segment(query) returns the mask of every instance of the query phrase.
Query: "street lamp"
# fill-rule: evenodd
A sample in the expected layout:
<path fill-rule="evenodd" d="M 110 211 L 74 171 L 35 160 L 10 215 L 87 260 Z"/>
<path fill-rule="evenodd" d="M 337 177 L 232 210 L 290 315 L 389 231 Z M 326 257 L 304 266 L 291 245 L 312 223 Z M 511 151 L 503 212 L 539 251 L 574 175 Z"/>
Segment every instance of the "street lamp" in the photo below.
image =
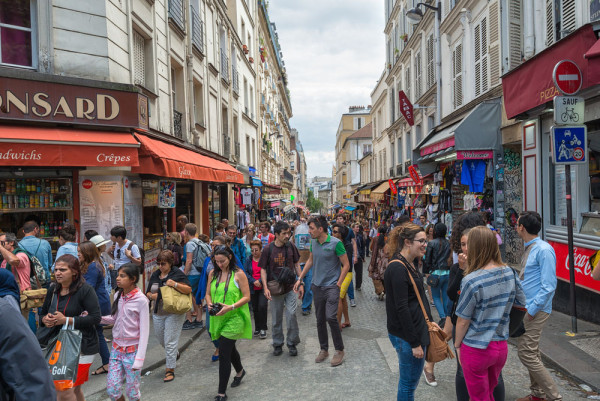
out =
<path fill-rule="evenodd" d="M 434 39 L 436 43 L 436 110 L 435 125 L 438 126 L 441 122 L 441 91 L 442 87 L 441 82 L 441 35 L 440 31 L 441 15 L 441 2 L 437 1 L 437 7 L 424 3 L 419 3 L 413 8 L 406 12 L 406 17 L 413 23 L 419 23 L 422 19 L 424 15 L 420 7 L 423 6 L 437 12 L 434 28 Z"/>

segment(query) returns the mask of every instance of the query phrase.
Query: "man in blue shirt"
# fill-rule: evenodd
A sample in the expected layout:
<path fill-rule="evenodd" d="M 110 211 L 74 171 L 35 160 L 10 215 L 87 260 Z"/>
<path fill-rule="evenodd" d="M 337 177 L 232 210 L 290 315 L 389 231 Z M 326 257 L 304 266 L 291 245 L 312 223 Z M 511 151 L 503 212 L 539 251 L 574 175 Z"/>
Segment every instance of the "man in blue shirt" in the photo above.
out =
<path fill-rule="evenodd" d="M 28 221 L 23 225 L 23 230 L 25 235 L 19 242 L 19 247 L 25 250 L 32 255 L 38 258 L 40 262 L 46 271 L 49 278 L 50 276 L 50 268 L 53 264 L 52 251 L 51 246 L 48 241 L 37 238 L 40 231 L 38 223 L 34 221 Z"/>
<path fill-rule="evenodd" d="M 538 234 L 541 229 L 542 218 L 537 212 L 525 211 L 520 214 L 516 228 L 519 235 L 525 243 L 525 249 L 521 264 L 521 271 L 520 276 L 526 297 L 526 304 L 527 312 L 524 318 L 525 333 L 518 338 L 518 355 L 522 363 L 529 371 L 531 383 L 531 394 L 525 397 L 517 399 L 517 401 L 547 401 L 563 400 L 556 384 L 542 363 L 539 351 L 539 343 L 542 330 L 552 311 L 552 300 L 557 286 L 556 269 L 556 258 L 554 250 L 551 245 L 539 238 Z"/>

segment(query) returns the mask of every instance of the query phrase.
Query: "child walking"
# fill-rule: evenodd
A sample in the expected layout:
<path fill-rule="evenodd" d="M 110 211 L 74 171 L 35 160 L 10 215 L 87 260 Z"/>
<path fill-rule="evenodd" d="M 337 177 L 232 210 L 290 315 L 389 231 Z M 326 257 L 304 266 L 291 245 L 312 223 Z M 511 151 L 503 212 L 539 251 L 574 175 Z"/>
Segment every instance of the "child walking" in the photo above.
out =
<path fill-rule="evenodd" d="M 113 324 L 113 347 L 110 358 L 107 380 L 107 392 L 112 401 L 125 401 L 125 397 L 121 391 L 123 381 L 125 378 L 127 398 L 131 401 L 136 401 L 140 400 L 141 369 L 144 361 L 149 335 L 149 306 L 147 297 L 136 287 L 139 278 L 139 267 L 131 262 L 120 267 L 116 281 L 118 287 L 112 307 L 111 315 L 102 317 L 101 324 Z"/>

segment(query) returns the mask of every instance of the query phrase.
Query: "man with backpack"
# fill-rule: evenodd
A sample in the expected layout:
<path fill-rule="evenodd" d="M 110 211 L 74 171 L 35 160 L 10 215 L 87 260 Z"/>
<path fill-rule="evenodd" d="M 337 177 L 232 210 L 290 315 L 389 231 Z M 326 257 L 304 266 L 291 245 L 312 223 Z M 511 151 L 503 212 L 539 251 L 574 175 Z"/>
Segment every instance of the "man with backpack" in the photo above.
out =
<path fill-rule="evenodd" d="M 143 268 L 142 263 L 142 256 L 139 247 L 132 241 L 126 238 L 127 234 L 127 229 L 123 226 L 115 226 L 110 230 L 111 237 L 111 241 L 113 241 L 113 245 L 111 249 L 111 252 L 114 259 L 114 267 L 115 271 L 119 270 L 120 266 L 127 263 L 133 263 Z"/>
<path fill-rule="evenodd" d="M 274 224 L 275 241 L 267 245 L 258 261 L 258 265 L 261 269 L 261 278 L 263 285 L 265 297 L 271 301 L 272 320 L 273 354 L 278 357 L 283 351 L 284 336 L 283 331 L 283 316 L 285 307 L 287 331 L 287 345 L 291 356 L 297 356 L 298 352 L 296 346 L 300 342 L 299 331 L 296 315 L 297 299 L 295 294 L 292 290 L 297 277 L 300 273 L 299 261 L 300 257 L 298 250 L 294 244 L 289 241 L 291 234 L 291 229 L 288 223 L 284 221 L 279 221 Z M 303 298 L 304 290 L 302 286 L 299 290 L 299 298 Z"/>
<path fill-rule="evenodd" d="M 192 294 L 196 294 L 201 277 L 203 265 L 206 258 L 211 252 L 210 246 L 196 238 L 197 226 L 192 223 L 187 223 L 184 229 L 184 239 L 186 243 L 185 248 L 186 260 L 184 269 L 184 273 L 187 275 L 192 287 Z M 188 330 L 203 327 L 201 306 L 197 304 L 195 298 L 193 298 L 193 310 L 186 313 L 187 318 L 183 326 L 183 330 Z M 200 315 L 200 320 L 197 319 Z"/>
<path fill-rule="evenodd" d="M 19 243 L 19 247 L 38 259 L 49 277 L 50 275 L 50 268 L 53 263 L 52 251 L 50 243 L 47 241 L 37 237 L 40 231 L 38 223 L 32 220 L 26 222 L 23 226 L 23 231 L 25 235 Z"/>

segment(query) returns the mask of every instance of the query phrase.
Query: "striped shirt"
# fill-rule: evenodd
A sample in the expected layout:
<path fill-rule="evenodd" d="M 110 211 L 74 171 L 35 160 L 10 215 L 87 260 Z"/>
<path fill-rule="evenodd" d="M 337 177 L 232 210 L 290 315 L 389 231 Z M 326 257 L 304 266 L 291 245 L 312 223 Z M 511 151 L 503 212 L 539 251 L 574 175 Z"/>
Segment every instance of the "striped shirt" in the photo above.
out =
<path fill-rule="evenodd" d="M 456 312 L 456 316 L 471 321 L 462 343 L 474 348 L 486 349 L 491 341 L 507 341 L 509 336 L 509 316 L 513 303 L 525 306 L 525 295 L 520 281 L 512 269 L 505 266 L 485 270 L 481 269 L 471 273 L 464 277 L 461 284 L 461 292 Z"/>

